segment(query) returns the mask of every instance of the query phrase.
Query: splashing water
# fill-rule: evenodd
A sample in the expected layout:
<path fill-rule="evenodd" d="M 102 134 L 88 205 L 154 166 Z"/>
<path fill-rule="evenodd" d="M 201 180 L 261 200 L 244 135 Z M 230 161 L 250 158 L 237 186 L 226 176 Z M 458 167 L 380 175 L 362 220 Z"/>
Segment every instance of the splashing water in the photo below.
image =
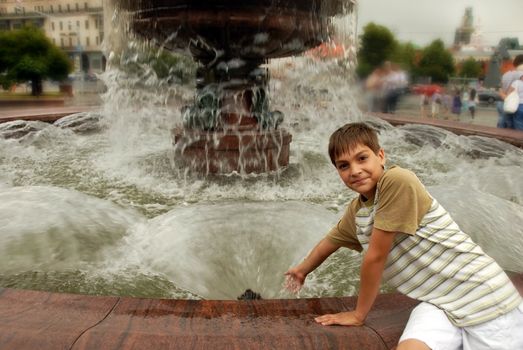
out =
<path fill-rule="evenodd" d="M 303 257 L 337 220 L 354 194 L 343 186 L 329 160 L 326 150 L 329 135 L 338 127 L 348 122 L 365 120 L 377 127 L 390 164 L 396 164 L 415 171 L 431 192 L 449 211 L 462 227 L 507 269 L 523 272 L 520 256 L 523 252 L 523 185 L 520 180 L 523 163 L 523 151 L 500 141 L 483 138 L 458 136 L 444 130 L 423 126 L 393 127 L 383 121 L 364 116 L 357 108 L 351 75 L 354 64 L 352 46 L 347 60 L 318 60 L 308 56 L 271 62 L 270 102 L 285 114 L 283 126 L 293 134 L 289 167 L 275 173 L 249 176 L 237 174 L 203 177 L 187 174 L 172 157 L 171 128 L 182 123 L 181 109 L 193 96 L 193 86 L 159 78 L 151 67 L 140 62 L 138 53 L 141 44 L 131 39 L 120 57 L 120 67 L 108 70 L 102 77 L 108 87 L 101 110 L 84 120 L 98 120 L 99 126 L 85 135 L 59 125 L 34 126 L 29 137 L 0 138 L 0 286 L 95 294 L 183 298 L 235 299 L 249 287 L 265 298 L 290 297 L 282 288 L 284 272 Z M 301 296 L 335 296 L 353 294 L 357 288 L 359 255 L 341 249 L 309 278 Z M 354 22 L 344 26 L 353 29 Z"/>

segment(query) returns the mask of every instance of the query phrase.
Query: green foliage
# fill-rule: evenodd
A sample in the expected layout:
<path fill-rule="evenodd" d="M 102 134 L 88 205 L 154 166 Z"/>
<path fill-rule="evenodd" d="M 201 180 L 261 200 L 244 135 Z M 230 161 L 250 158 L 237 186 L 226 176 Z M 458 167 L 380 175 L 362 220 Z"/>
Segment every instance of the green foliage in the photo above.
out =
<path fill-rule="evenodd" d="M 398 43 L 394 52 L 391 58 L 391 61 L 399 64 L 404 71 L 412 72 L 415 70 L 416 64 L 416 49 L 413 43 L 408 42 L 406 43 Z"/>
<path fill-rule="evenodd" d="M 459 76 L 461 77 L 470 78 L 479 78 L 482 72 L 482 68 L 481 63 L 475 60 L 474 58 L 470 57 L 462 63 Z"/>
<path fill-rule="evenodd" d="M 363 29 L 363 33 L 361 37 L 361 45 L 358 54 L 358 66 L 356 70 L 357 74 L 361 77 L 366 77 L 377 67 L 381 65 L 385 61 L 391 59 L 396 49 L 397 43 L 393 33 L 386 27 L 372 23 L 368 23 Z"/>
<path fill-rule="evenodd" d="M 418 64 L 417 73 L 418 75 L 431 77 L 433 82 L 440 83 L 446 83 L 455 70 L 454 61 L 450 52 L 445 48 L 442 40 L 439 39 L 434 41 L 422 51 L 421 58 Z"/>
<path fill-rule="evenodd" d="M 440 40 L 436 40 L 419 52 L 415 45 L 409 42 L 405 43 L 398 42 L 391 31 L 385 27 L 374 23 L 369 23 L 363 29 L 363 33 L 360 38 L 361 44 L 358 54 L 358 64 L 356 71 L 360 78 L 365 78 L 376 68 L 387 60 L 399 64 L 411 77 L 422 76 L 431 77 L 433 82 L 440 83 L 446 83 L 455 71 L 455 66 L 453 58 L 450 52 L 444 47 L 444 43 Z M 471 73 L 467 67 L 467 74 Z"/>
<path fill-rule="evenodd" d="M 5 89 L 14 83 L 31 81 L 33 88 L 33 95 L 41 94 L 41 91 L 35 91 L 35 87 L 41 86 L 42 80 L 48 78 L 55 80 L 62 80 L 66 78 L 68 74 L 72 69 L 72 64 L 65 53 L 53 44 L 45 35 L 41 30 L 31 27 L 27 27 L 17 30 L 0 32 L 0 83 Z"/>

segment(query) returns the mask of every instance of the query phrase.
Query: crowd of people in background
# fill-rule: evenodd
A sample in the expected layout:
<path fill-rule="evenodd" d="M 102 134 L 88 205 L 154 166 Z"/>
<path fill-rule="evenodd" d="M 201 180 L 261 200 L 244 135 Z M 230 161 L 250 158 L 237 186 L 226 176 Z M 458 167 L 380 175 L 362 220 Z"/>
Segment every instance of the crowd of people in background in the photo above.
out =
<path fill-rule="evenodd" d="M 432 94 L 426 93 L 420 94 L 420 109 L 422 117 L 436 118 L 441 117 L 448 119 L 450 115 L 453 115 L 457 121 L 462 113 L 468 113 L 471 118 L 474 119 L 476 110 L 476 106 L 478 102 L 478 94 L 476 88 L 473 87 L 469 89 L 455 87 L 448 89 L 442 88 L 433 92 Z"/>
<path fill-rule="evenodd" d="M 403 70 L 397 64 L 386 61 L 383 65 L 377 68 L 370 74 L 365 83 L 366 93 L 367 91 L 368 110 L 372 112 L 395 113 L 399 99 L 408 89 L 409 82 L 407 73 Z"/>
<path fill-rule="evenodd" d="M 473 120 L 476 116 L 476 110 L 479 103 L 479 92 L 482 88 L 481 83 L 476 82 L 464 84 L 453 84 L 447 87 L 436 85 L 437 89 L 420 93 L 420 102 L 419 102 L 421 117 L 426 118 L 439 118 L 459 120 L 462 115 L 466 115 Z M 372 72 L 367 78 L 364 85 L 366 93 L 368 112 L 395 113 L 400 97 L 409 91 L 409 75 L 396 64 L 386 61 Z M 513 62 L 514 68 L 503 75 L 499 92 L 501 100 L 497 102 L 498 119 L 497 128 L 509 128 L 523 131 L 523 55 L 517 55 Z M 519 95 L 519 107 L 515 113 L 508 113 L 503 110 L 504 100 L 513 91 Z"/>

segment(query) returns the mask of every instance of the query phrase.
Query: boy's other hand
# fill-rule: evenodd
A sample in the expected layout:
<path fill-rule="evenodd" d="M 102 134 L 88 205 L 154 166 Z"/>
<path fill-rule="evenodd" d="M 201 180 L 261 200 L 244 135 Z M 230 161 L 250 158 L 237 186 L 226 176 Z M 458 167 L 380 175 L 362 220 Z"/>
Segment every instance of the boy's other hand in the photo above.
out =
<path fill-rule="evenodd" d="M 335 314 L 328 314 L 320 316 L 315 318 L 315 321 L 325 326 L 333 325 L 354 326 L 362 326 L 364 323 L 364 319 L 355 312 L 357 311 L 350 311 L 348 312 L 343 312 Z"/>
<path fill-rule="evenodd" d="M 297 268 L 290 268 L 285 274 L 286 278 L 285 283 L 285 285 L 284 285 L 286 289 L 293 293 L 298 293 L 299 291 L 302 287 L 304 283 L 306 276 L 306 275 Z"/>

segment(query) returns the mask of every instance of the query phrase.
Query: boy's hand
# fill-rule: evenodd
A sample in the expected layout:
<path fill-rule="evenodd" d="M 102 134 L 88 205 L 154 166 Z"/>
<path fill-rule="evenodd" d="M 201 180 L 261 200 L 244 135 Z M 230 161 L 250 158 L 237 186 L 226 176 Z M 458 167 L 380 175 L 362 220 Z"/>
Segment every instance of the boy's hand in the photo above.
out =
<path fill-rule="evenodd" d="M 285 283 L 285 288 L 291 292 L 296 293 L 300 290 L 304 283 L 306 276 L 303 272 L 296 267 L 289 269 L 285 274 L 286 278 Z"/>
<path fill-rule="evenodd" d="M 315 318 L 315 321 L 325 326 L 333 325 L 354 326 L 362 326 L 364 323 L 364 319 L 354 311 L 348 312 L 343 312 L 335 314 L 328 314 L 320 316 Z"/>

